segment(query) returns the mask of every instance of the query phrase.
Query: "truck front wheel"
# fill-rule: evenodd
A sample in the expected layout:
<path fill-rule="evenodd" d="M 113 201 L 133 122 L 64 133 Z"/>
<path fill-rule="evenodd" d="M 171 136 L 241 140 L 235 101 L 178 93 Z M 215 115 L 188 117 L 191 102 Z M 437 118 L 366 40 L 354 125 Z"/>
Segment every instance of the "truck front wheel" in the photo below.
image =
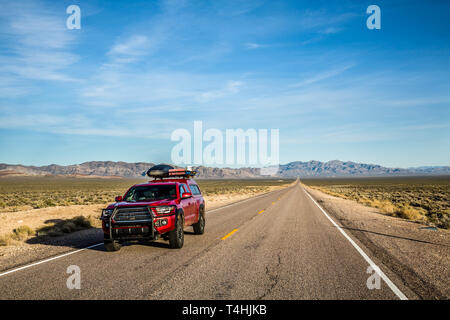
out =
<path fill-rule="evenodd" d="M 184 243 L 184 220 L 182 214 L 178 214 L 177 221 L 176 219 L 175 229 L 169 232 L 169 244 L 170 248 L 177 249 L 182 248 Z"/>
<path fill-rule="evenodd" d="M 116 240 L 104 240 L 104 246 L 106 250 L 106 251 L 111 252 L 115 251 L 119 251 L 121 247 L 121 244 Z"/>

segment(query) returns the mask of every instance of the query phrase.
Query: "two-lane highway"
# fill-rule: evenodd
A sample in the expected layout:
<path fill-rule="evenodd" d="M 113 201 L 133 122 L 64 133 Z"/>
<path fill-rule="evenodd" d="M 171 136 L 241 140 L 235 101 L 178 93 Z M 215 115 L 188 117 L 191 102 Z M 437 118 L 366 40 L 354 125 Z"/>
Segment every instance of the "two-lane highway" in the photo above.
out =
<path fill-rule="evenodd" d="M 367 272 L 372 259 L 328 217 L 310 197 L 300 184 L 291 187 L 208 212 L 205 235 L 195 235 L 187 228 L 184 247 L 179 250 L 170 250 L 165 242 L 126 245 L 118 252 L 106 253 L 102 245 L 5 274 L 0 274 L 0 299 L 6 299 L 394 299 L 405 298 L 399 288 L 395 286 L 396 279 L 383 276 L 380 289 L 369 289 L 367 285 L 368 278 L 374 275 Z M 69 276 L 66 269 L 71 265 L 77 265 L 81 271 L 81 289 L 68 289 L 66 283 Z"/>

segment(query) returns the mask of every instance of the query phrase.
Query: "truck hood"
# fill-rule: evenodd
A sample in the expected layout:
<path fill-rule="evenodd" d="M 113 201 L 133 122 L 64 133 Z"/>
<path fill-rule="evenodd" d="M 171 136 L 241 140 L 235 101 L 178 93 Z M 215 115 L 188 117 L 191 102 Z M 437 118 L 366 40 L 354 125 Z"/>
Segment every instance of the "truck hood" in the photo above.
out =
<path fill-rule="evenodd" d="M 113 209 L 117 207 L 127 207 L 154 206 L 175 205 L 176 205 L 176 201 L 174 200 L 170 200 L 165 199 L 165 200 L 146 201 L 132 202 L 128 202 L 124 201 L 111 204 L 106 208 L 110 209 Z"/>

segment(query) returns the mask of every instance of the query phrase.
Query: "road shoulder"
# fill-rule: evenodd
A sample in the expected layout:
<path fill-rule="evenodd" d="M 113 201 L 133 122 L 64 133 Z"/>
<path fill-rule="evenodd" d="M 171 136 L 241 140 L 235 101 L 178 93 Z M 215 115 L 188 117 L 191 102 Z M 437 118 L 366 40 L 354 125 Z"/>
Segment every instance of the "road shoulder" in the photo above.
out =
<path fill-rule="evenodd" d="M 362 243 L 369 252 L 366 252 L 380 261 L 399 277 L 405 286 L 412 290 L 421 299 L 449 299 L 450 291 L 448 287 L 448 279 L 450 275 L 450 231 L 442 229 L 428 229 L 423 225 L 405 220 L 384 215 L 378 212 L 377 209 L 366 207 L 353 201 L 334 197 L 323 193 L 317 190 L 304 186 L 314 199 L 348 232 Z"/>

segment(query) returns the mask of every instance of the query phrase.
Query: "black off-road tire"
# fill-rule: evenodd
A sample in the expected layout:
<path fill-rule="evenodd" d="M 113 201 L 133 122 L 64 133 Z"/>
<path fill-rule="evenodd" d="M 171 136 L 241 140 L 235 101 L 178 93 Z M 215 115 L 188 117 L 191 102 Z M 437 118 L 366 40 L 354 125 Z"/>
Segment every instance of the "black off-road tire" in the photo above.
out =
<path fill-rule="evenodd" d="M 170 248 L 175 249 L 179 249 L 183 247 L 184 241 L 184 218 L 182 214 L 178 214 L 177 219 L 175 226 L 175 229 L 169 232 L 168 231 L 169 240 L 169 244 Z"/>
<path fill-rule="evenodd" d="M 199 212 L 199 219 L 197 223 L 193 224 L 194 233 L 200 235 L 204 233 L 205 225 L 206 222 L 205 219 L 204 209 L 200 207 Z"/>
<path fill-rule="evenodd" d="M 104 246 L 106 250 L 106 251 L 110 252 L 119 251 L 121 247 L 121 244 L 116 240 L 104 240 Z"/>

